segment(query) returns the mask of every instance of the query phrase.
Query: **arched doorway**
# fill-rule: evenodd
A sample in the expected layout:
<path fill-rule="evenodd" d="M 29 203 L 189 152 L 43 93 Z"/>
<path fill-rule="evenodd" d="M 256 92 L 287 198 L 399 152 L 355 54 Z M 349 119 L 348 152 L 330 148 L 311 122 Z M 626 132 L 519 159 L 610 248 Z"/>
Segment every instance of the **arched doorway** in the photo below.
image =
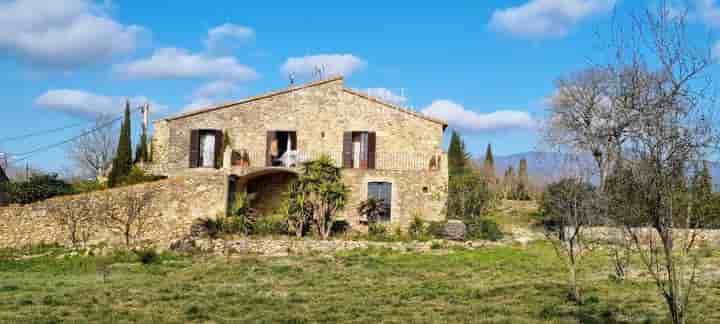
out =
<path fill-rule="evenodd" d="M 272 168 L 249 174 L 241 177 L 235 176 L 231 176 L 229 180 L 229 206 L 233 206 L 235 194 L 242 191 L 252 196 L 251 206 L 262 216 L 268 216 L 279 211 L 282 204 L 284 194 L 287 192 L 290 183 L 297 178 L 297 174 L 293 171 Z"/>

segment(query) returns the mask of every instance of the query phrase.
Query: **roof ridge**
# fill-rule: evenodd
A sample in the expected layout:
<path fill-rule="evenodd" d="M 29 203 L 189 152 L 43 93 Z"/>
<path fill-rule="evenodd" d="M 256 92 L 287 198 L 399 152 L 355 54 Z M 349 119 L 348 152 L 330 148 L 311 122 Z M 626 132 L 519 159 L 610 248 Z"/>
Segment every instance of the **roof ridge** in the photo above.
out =
<path fill-rule="evenodd" d="M 389 107 L 409 114 L 429 121 L 438 123 L 444 126 L 448 126 L 446 121 L 423 114 L 405 107 L 404 107 L 387 102 L 378 98 L 349 88 L 343 87 L 343 90 L 347 92 L 381 104 Z"/>
<path fill-rule="evenodd" d="M 204 108 L 198 109 L 173 116 L 160 119 L 158 120 L 165 120 L 167 121 L 179 119 L 192 116 L 199 114 L 221 109 L 258 100 L 292 92 L 323 84 L 341 80 L 345 80 L 343 76 L 335 76 L 330 78 L 314 81 L 297 86 L 293 86 L 283 89 L 271 91 L 266 93 L 241 99 L 241 100 L 223 103 Z"/>

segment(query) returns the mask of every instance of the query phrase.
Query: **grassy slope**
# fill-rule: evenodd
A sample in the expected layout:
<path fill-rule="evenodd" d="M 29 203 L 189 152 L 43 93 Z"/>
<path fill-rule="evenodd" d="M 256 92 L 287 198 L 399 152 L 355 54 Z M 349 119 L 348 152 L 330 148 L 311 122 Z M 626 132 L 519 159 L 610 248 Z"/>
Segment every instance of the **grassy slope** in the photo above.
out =
<path fill-rule="evenodd" d="M 609 263 L 601 250 L 587 259 L 584 285 L 587 304 L 578 308 L 565 301 L 564 273 L 551 248 L 543 243 L 533 243 L 525 247 L 502 246 L 473 251 L 459 250 L 438 250 L 424 254 L 391 252 L 383 250 L 354 251 L 331 256 L 301 256 L 278 258 L 245 257 L 233 259 L 165 256 L 159 264 L 141 265 L 131 256 L 57 258 L 64 250 L 33 251 L 35 258 L 19 258 L 15 255 L 0 255 L 0 322 L 44 323 L 64 321 L 120 323 L 125 322 L 209 322 L 226 323 L 243 322 L 292 323 L 315 322 L 394 323 L 619 323 L 662 322 L 664 311 L 653 284 L 641 281 L 618 283 L 608 279 Z M 720 323 L 720 281 L 702 281 L 693 308 L 703 315 L 692 322 Z M 105 283 L 97 270 L 111 263 L 109 280 Z M 718 264 L 720 257 L 716 251 L 714 256 L 703 261 Z M 520 222 L 512 219 L 507 224 Z M 516 215 L 519 220 L 527 216 Z"/>

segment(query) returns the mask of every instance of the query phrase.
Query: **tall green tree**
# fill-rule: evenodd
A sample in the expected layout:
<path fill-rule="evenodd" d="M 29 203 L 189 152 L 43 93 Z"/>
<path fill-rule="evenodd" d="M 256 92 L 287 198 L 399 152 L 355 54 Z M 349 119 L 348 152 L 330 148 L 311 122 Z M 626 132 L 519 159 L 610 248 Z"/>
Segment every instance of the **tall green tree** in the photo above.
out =
<path fill-rule="evenodd" d="M 448 151 L 448 160 L 449 174 L 451 177 L 461 175 L 465 173 L 467 169 L 469 162 L 470 156 L 465 150 L 465 145 L 460 136 L 456 131 L 453 131 L 452 134 Z"/>
<path fill-rule="evenodd" d="M 113 161 L 112 169 L 108 179 L 108 184 L 110 187 L 117 185 L 122 178 L 129 174 L 133 164 L 132 154 L 131 133 L 130 104 L 127 100 L 125 109 L 124 120 L 121 127 L 116 155 Z"/>
<path fill-rule="evenodd" d="M 496 178 L 496 174 L 495 170 L 494 159 L 492 151 L 491 144 L 488 144 L 487 148 L 486 149 L 485 158 L 483 166 L 483 171 L 488 180 L 488 181 L 492 181 L 494 182 Z"/>
<path fill-rule="evenodd" d="M 714 227 L 716 221 L 717 215 L 712 215 L 716 213 L 713 207 L 714 203 L 714 198 L 712 184 L 712 177 L 709 170 L 708 163 L 704 162 L 702 168 L 693 176 L 690 190 L 692 195 L 693 208 L 697 209 L 699 214 L 706 215 L 706 218 L 710 224 L 696 224 L 700 226 Z"/>
<path fill-rule="evenodd" d="M 148 162 L 149 160 L 148 148 L 147 141 L 147 137 L 145 129 L 143 129 L 143 133 L 141 134 L 140 141 L 137 147 L 136 148 L 135 159 L 135 163 L 142 162 Z"/>

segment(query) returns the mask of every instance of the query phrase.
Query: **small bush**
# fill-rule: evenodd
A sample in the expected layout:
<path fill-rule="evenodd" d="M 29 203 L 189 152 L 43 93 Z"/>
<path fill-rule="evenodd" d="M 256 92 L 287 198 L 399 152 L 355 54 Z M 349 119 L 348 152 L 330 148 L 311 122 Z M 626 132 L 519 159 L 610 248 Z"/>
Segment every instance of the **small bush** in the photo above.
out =
<path fill-rule="evenodd" d="M 205 218 L 200 220 L 199 224 L 202 226 L 204 232 L 211 238 L 216 238 L 224 231 L 225 227 L 225 220 L 222 218 L 215 219 L 209 218 Z"/>
<path fill-rule="evenodd" d="M 284 235 L 288 233 L 288 225 L 286 220 L 284 216 L 280 215 L 273 215 L 268 217 L 261 217 L 257 218 L 254 225 L 251 230 L 251 234 L 262 235 Z"/>
<path fill-rule="evenodd" d="M 382 240 L 387 239 L 388 232 L 386 226 L 380 223 L 371 223 L 368 227 L 368 234 L 371 239 Z"/>
<path fill-rule="evenodd" d="M 413 239 L 419 239 L 423 238 L 427 235 L 426 231 L 425 224 L 420 217 L 416 215 L 413 219 L 408 228 L 408 235 Z"/>
<path fill-rule="evenodd" d="M 351 228 L 351 227 L 350 223 L 345 220 L 338 220 L 333 223 L 331 231 L 333 236 L 338 236 L 343 235 L 349 232 Z"/>
<path fill-rule="evenodd" d="M 115 187 L 120 186 L 125 186 L 143 183 L 148 182 L 158 181 L 167 177 L 148 174 L 146 174 L 143 170 L 136 166 L 133 166 L 129 174 L 123 177 L 118 181 L 118 185 L 115 185 Z"/>
<path fill-rule="evenodd" d="M 154 249 L 147 249 L 143 250 L 140 250 L 135 252 L 138 256 L 141 263 L 145 265 L 156 263 L 160 260 L 159 255 Z"/>
<path fill-rule="evenodd" d="M 96 180 L 83 180 L 79 181 L 76 181 L 71 184 L 75 193 L 84 193 L 103 190 L 107 188 L 106 184 L 100 182 Z"/>
<path fill-rule="evenodd" d="M 478 222 L 473 224 L 467 224 L 467 237 L 471 239 L 477 239 L 493 241 L 497 241 L 501 240 L 504 236 L 498 224 L 492 220 L 488 219 L 483 219 Z"/>
<path fill-rule="evenodd" d="M 51 174 L 49 175 L 32 175 L 27 180 L 19 182 L 13 182 L 2 184 L 0 190 L 4 190 L 7 194 L 9 203 L 14 204 L 27 204 L 47 199 L 56 196 L 72 194 L 75 192 L 72 185 L 58 178 L 58 174 Z"/>

